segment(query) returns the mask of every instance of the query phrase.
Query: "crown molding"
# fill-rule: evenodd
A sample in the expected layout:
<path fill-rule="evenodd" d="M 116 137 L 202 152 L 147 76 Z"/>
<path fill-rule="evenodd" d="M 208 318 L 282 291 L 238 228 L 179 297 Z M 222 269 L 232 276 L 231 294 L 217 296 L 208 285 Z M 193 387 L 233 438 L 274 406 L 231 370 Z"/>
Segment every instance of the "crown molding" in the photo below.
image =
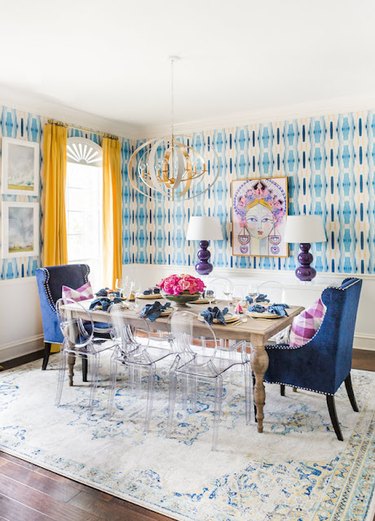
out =
<path fill-rule="evenodd" d="M 31 92 L 24 91 L 20 89 L 12 89 L 4 85 L 0 85 L 0 105 L 6 106 L 24 112 L 30 112 L 47 119 L 55 119 L 63 122 L 71 126 L 84 126 L 97 131 L 106 132 L 127 138 L 138 138 L 144 136 L 144 131 L 143 127 L 111 119 L 69 107 L 50 99 L 47 99 Z"/>
<path fill-rule="evenodd" d="M 239 126 L 254 125 L 265 123 L 279 122 L 286 120 L 325 116 L 330 115 L 351 112 L 359 112 L 371 110 L 375 109 L 375 96 L 356 96 L 352 97 L 344 97 L 310 102 L 306 102 L 282 107 L 274 107 L 256 110 L 252 111 L 240 112 L 204 119 L 177 123 L 174 125 L 177 134 L 190 133 L 202 131 L 209 131 L 219 128 L 234 128 Z M 161 137 L 170 133 L 170 123 L 163 125 L 143 126 L 144 137 Z"/>
<path fill-rule="evenodd" d="M 373 96 L 361 96 L 345 97 L 302 103 L 280 107 L 273 107 L 251 111 L 246 111 L 189 121 L 175 123 L 175 129 L 178 134 L 189 134 L 202 131 L 211 131 L 218 128 L 231 128 L 283 121 L 293 119 L 298 119 L 351 112 L 360 112 L 375 109 L 375 95 Z M 31 112 L 45 118 L 51 118 L 59 120 L 71 125 L 85 126 L 98 131 L 106 132 L 130 139 L 142 139 L 170 135 L 170 122 L 158 125 L 136 125 L 121 121 L 106 118 L 61 104 L 56 101 L 22 89 L 16 89 L 0 84 L 0 104 L 26 112 Z"/>

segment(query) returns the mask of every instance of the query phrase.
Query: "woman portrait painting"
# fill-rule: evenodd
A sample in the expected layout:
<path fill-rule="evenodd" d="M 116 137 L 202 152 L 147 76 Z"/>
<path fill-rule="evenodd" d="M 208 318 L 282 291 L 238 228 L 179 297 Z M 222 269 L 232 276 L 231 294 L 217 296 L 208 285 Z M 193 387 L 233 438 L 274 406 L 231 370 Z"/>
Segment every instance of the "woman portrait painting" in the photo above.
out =
<path fill-rule="evenodd" d="M 233 228 L 232 241 L 233 255 L 260 256 L 285 257 L 288 253 L 288 247 L 283 238 L 288 205 L 287 194 L 287 177 L 275 178 L 253 179 L 233 181 Z"/>

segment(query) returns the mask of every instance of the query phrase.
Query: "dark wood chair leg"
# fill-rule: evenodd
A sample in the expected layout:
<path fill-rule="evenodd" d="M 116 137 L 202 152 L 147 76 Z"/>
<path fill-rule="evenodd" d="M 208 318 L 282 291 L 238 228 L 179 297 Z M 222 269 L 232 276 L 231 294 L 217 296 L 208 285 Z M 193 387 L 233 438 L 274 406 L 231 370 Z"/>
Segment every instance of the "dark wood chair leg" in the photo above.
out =
<path fill-rule="evenodd" d="M 82 355 L 82 378 L 83 382 L 87 382 L 88 380 L 88 359 L 87 355 Z"/>
<path fill-rule="evenodd" d="M 285 386 L 284 384 L 280 384 L 280 392 L 281 396 L 285 396 Z"/>
<path fill-rule="evenodd" d="M 46 370 L 48 363 L 51 350 L 51 343 L 45 342 L 44 345 L 44 353 L 42 365 L 42 370 Z"/>
<path fill-rule="evenodd" d="M 334 396 L 332 395 L 326 395 L 327 404 L 330 417 L 334 430 L 339 441 L 343 441 L 343 437 L 340 426 L 338 421 L 336 409 L 335 405 Z"/>
<path fill-rule="evenodd" d="M 359 409 L 357 404 L 356 401 L 352 385 L 351 376 L 350 372 L 349 374 L 345 380 L 345 385 L 348 396 L 353 409 L 355 412 L 359 412 Z"/>

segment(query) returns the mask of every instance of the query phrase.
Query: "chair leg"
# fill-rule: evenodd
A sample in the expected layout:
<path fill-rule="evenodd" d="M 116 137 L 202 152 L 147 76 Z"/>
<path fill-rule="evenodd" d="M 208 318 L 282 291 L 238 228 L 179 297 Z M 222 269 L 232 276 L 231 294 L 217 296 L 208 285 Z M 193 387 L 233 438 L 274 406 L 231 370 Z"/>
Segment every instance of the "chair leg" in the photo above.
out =
<path fill-rule="evenodd" d="M 168 437 L 171 437 L 173 426 L 175 407 L 176 402 L 177 382 L 177 377 L 175 373 L 171 370 L 169 380 L 169 402 L 168 419 L 168 423 L 167 427 Z"/>
<path fill-rule="evenodd" d="M 217 376 L 215 384 L 215 396 L 214 409 L 213 428 L 212 447 L 212 451 L 216 451 L 217 447 L 218 439 L 218 433 L 221 417 L 222 402 L 223 388 L 223 381 L 221 376 Z"/>
<path fill-rule="evenodd" d="M 343 437 L 338 420 L 337 415 L 335 404 L 334 397 L 333 395 L 326 395 L 327 404 L 330 417 L 334 430 L 339 441 L 343 441 Z"/>
<path fill-rule="evenodd" d="M 45 342 L 44 345 L 44 353 L 42 365 L 42 370 L 46 370 L 48 363 L 51 350 L 51 343 L 47 342 Z"/>
<path fill-rule="evenodd" d="M 156 371 L 155 368 L 155 364 L 151 364 L 148 370 L 148 378 L 147 395 L 146 410 L 144 428 L 144 432 L 147 433 L 149 432 L 153 403 L 154 383 Z"/>
<path fill-rule="evenodd" d="M 355 397 L 353 390 L 350 372 L 349 374 L 345 380 L 345 385 L 348 396 L 353 409 L 355 412 L 359 412 L 359 410 Z"/>
<path fill-rule="evenodd" d="M 285 384 L 280 384 L 280 394 L 281 396 L 285 396 Z"/>
<path fill-rule="evenodd" d="M 87 382 L 88 380 L 88 359 L 87 355 L 83 354 L 82 357 L 82 378 L 83 382 Z"/>

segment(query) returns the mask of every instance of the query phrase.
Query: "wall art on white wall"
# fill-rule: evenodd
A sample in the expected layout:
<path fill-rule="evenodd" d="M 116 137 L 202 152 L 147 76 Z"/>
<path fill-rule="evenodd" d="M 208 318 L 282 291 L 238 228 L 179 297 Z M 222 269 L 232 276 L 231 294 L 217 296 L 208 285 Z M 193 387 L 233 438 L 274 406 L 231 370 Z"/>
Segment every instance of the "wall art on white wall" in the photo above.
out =
<path fill-rule="evenodd" d="M 288 246 L 284 239 L 284 231 L 288 206 L 287 177 L 282 177 L 274 178 L 265 178 L 238 180 L 232 182 L 233 206 L 233 226 L 232 243 L 233 255 L 256 256 L 287 257 L 288 253 Z"/>
<path fill-rule="evenodd" d="M 27 141 L 21 139 L 7 138 L 2 138 L 2 193 L 7 194 L 13 194 L 35 196 L 39 196 L 39 144 L 35 142 Z"/>
<path fill-rule="evenodd" d="M 2 202 L 2 226 L 3 230 L 2 237 L 2 257 L 7 258 L 36 256 L 39 254 L 39 203 L 15 202 Z"/>

